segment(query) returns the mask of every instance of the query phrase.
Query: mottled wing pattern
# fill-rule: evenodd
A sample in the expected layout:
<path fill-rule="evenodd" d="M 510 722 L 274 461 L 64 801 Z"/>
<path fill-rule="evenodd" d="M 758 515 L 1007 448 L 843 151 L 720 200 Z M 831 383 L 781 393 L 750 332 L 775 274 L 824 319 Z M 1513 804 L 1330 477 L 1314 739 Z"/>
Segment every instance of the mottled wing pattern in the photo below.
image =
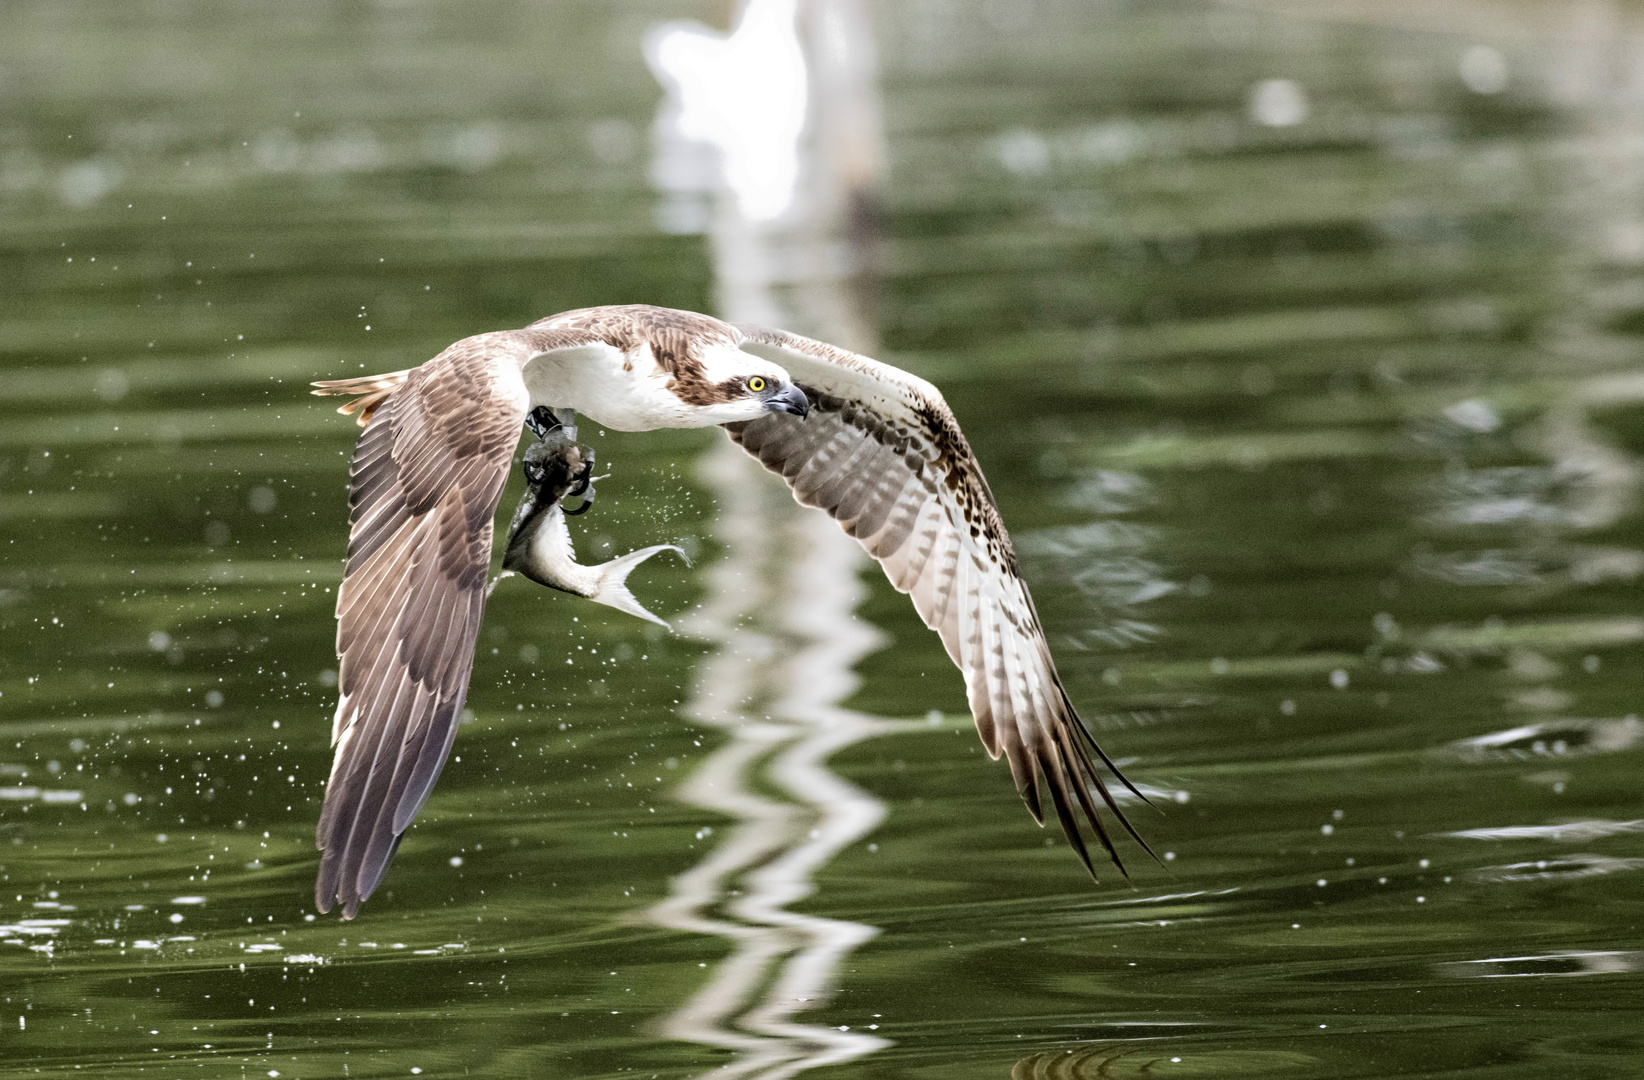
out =
<path fill-rule="evenodd" d="M 322 858 L 315 898 L 322 913 L 338 901 L 349 919 L 381 879 L 402 834 L 425 801 L 449 753 L 469 680 L 484 601 L 494 516 L 528 407 L 518 361 L 485 348 L 484 339 L 469 339 L 407 374 L 396 388 L 368 403 L 372 412 L 353 457 L 349 551 L 337 605 L 340 696 L 334 727 L 335 758 L 316 835 Z"/>
<path fill-rule="evenodd" d="M 936 631 L 965 678 L 968 699 L 982 743 L 994 759 L 1003 754 L 1029 810 L 1042 825 L 1041 783 L 1071 844 L 1088 870 L 1095 874 L 1079 823 L 1080 813 L 1121 873 L 1123 866 L 1097 807 L 1098 798 L 1133 837 L 1146 848 L 1117 805 L 1092 756 L 1099 757 L 1118 780 L 1134 791 L 1080 721 L 1058 675 L 1034 606 L 986 481 L 949 408 L 933 385 L 890 366 L 796 335 L 744 325 L 742 348 L 784 366 L 814 402 L 808 419 L 777 413 L 749 422 L 726 425 L 732 439 L 786 481 L 800 503 L 825 509 L 878 561 L 895 588 L 910 595 L 921 618 Z"/>

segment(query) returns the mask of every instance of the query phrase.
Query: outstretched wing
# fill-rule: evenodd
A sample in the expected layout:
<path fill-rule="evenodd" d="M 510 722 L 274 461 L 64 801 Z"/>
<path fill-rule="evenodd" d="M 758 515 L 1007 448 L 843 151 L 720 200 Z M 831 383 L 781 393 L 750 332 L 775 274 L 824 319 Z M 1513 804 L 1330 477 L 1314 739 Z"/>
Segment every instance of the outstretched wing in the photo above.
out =
<path fill-rule="evenodd" d="M 1095 875 L 1079 823 L 1080 812 L 1118 869 L 1124 870 L 1096 803 L 1098 798 L 1145 850 L 1146 845 L 1119 809 L 1092 756 L 1099 757 L 1115 778 L 1140 795 L 1116 769 L 1079 719 L 1056 670 L 1037 614 L 985 478 L 951 412 L 934 385 L 888 365 L 785 332 L 742 325 L 743 349 L 782 365 L 811 398 L 812 410 L 806 419 L 780 413 L 726 426 L 733 440 L 783 477 L 800 503 L 824 509 L 879 562 L 894 587 L 910 596 L 922 620 L 937 632 L 965 679 L 969 703 L 983 744 L 995 760 L 1003 753 L 1030 812 L 1042 826 L 1041 779 L 1068 840 L 1091 875 Z"/>
<path fill-rule="evenodd" d="M 369 419 L 353 457 L 348 558 L 337 604 L 340 697 L 334 725 L 335 758 L 315 839 L 323 853 L 316 890 L 316 905 L 324 913 L 340 900 L 345 918 L 352 918 L 383 876 L 402 834 L 426 800 L 450 750 L 467 688 L 484 604 L 494 516 L 526 413 L 528 397 L 516 360 L 488 351 L 471 338 L 406 374 L 396 387 L 322 387 L 322 392 L 371 392 Z"/>

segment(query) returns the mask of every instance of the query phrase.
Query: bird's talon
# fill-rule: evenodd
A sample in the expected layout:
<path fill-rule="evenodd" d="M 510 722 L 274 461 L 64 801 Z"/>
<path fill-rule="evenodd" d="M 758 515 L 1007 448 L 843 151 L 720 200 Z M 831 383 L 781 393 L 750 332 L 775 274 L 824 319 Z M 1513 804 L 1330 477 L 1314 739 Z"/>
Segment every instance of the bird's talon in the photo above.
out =
<path fill-rule="evenodd" d="M 572 488 L 566 492 L 566 496 L 582 496 L 587 493 L 587 501 L 592 501 L 591 486 L 595 478 L 593 477 L 594 457 L 593 452 L 590 448 L 586 453 L 582 467 Z"/>

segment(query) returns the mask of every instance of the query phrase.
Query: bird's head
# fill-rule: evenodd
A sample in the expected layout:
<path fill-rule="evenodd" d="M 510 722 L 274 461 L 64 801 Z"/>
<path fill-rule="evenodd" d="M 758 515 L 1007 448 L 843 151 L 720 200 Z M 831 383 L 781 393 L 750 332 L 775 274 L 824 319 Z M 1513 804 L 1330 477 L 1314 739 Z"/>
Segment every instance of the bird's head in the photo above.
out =
<path fill-rule="evenodd" d="M 694 408 L 702 420 L 715 425 L 757 419 L 772 412 L 781 412 L 803 418 L 809 414 L 810 403 L 805 391 L 795 384 L 784 369 L 769 361 L 729 345 L 719 345 L 703 349 L 699 366 L 692 372 L 676 371 L 673 392 Z"/>
<path fill-rule="evenodd" d="M 524 379 L 535 403 L 574 409 L 608 429 L 626 431 L 703 427 L 756 420 L 776 411 L 804 419 L 812 403 L 780 364 L 742 348 L 743 335 L 733 326 L 697 313 L 640 305 L 629 305 L 571 311 L 534 324 L 529 331 L 585 336 L 588 340 L 551 344 L 526 361 Z"/>

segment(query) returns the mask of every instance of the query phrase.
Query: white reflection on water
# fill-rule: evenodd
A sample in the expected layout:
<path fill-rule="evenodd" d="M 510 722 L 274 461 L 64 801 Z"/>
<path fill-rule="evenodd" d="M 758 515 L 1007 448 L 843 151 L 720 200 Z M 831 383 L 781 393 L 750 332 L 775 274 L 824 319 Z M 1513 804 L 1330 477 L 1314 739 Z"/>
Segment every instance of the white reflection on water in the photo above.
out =
<path fill-rule="evenodd" d="M 77 803 L 82 801 L 83 793 L 77 790 L 58 790 L 24 786 L 0 788 L 0 799 L 18 801 L 39 800 L 45 803 Z"/>
<path fill-rule="evenodd" d="M 1463 760 L 1474 762 L 1520 760 L 1542 757 L 1569 757 L 1629 750 L 1644 740 L 1644 724 L 1635 714 L 1618 719 L 1565 718 L 1529 724 L 1456 741 L 1450 744 L 1450 749 Z"/>
<path fill-rule="evenodd" d="M 1578 854 L 1557 859 L 1547 859 L 1482 868 L 1474 873 L 1480 881 L 1498 883 L 1567 881 L 1616 873 L 1644 870 L 1644 858 L 1620 858 L 1595 855 Z"/>
<path fill-rule="evenodd" d="M 71 923 L 70 919 L 25 918 L 11 924 L 0 924 L 0 939 L 10 939 L 7 943 L 24 944 L 23 938 L 29 937 L 54 936 Z"/>
<path fill-rule="evenodd" d="M 1435 964 L 1435 970 L 1439 975 L 1458 978 L 1566 977 L 1636 972 L 1644 969 L 1644 953 L 1636 951 L 1572 951 L 1539 955 L 1493 958 Z"/>
<path fill-rule="evenodd" d="M 1488 840 L 1543 839 L 1564 842 L 1588 841 L 1614 835 L 1644 832 L 1644 819 L 1626 821 L 1588 820 L 1537 826 L 1508 826 L 1465 830 L 1440 834 L 1447 837 Z"/>
<path fill-rule="evenodd" d="M 698 866 L 674 879 L 671 896 L 647 913 L 662 926 L 727 938 L 735 952 L 712 972 L 708 984 L 660 1024 L 670 1037 L 739 1051 L 737 1060 L 708 1075 L 778 1077 L 860 1056 L 888 1043 L 870 1034 L 799 1022 L 795 1016 L 828 1000 L 841 959 L 878 931 L 863 924 L 792 912 L 786 906 L 814 892 L 813 874 L 877 825 L 885 813 L 883 804 L 825 767 L 830 755 L 864 737 L 906 727 L 841 709 L 834 704 L 855 687 L 851 664 L 879 644 L 879 634 L 851 616 L 865 592 L 857 576 L 862 556 L 829 519 L 773 503 L 766 485 L 745 482 L 747 461 L 732 447 L 710 457 L 706 466 L 721 501 L 720 535 L 728 554 L 709 571 L 710 598 L 682 630 L 720 645 L 702 664 L 685 715 L 731 737 L 673 792 L 676 799 L 735 818 L 725 837 Z M 771 634 L 749 626 L 755 616 L 767 621 Z"/>
<path fill-rule="evenodd" d="M 707 1076 L 777 1078 L 856 1058 L 889 1044 L 874 1034 L 799 1021 L 799 1014 L 827 1003 L 843 958 L 878 932 L 865 924 L 793 912 L 788 906 L 815 892 L 814 874 L 883 819 L 884 804 L 827 769 L 829 756 L 866 737 L 911 726 L 877 719 L 837 707 L 858 683 L 852 666 L 883 641 L 877 631 L 853 616 L 866 591 L 860 580 L 867 556 L 830 519 L 800 506 L 744 452 L 725 441 L 702 464 L 721 511 L 714 527 L 726 554 L 707 571 L 707 598 L 680 630 L 717 646 L 702 662 L 683 714 L 730 737 L 672 793 L 682 801 L 735 820 L 700 864 L 673 880 L 670 897 L 646 913 L 657 925 L 727 939 L 734 953 L 711 971 L 707 984 L 658 1025 L 669 1037 L 735 1051 L 735 1059 Z M 716 205 L 704 215 L 715 265 L 718 315 L 734 322 L 773 323 L 866 351 L 871 348 L 845 280 L 861 260 L 838 256 L 850 206 L 872 180 L 877 118 L 865 18 L 850 0 L 811 0 L 805 9 L 812 63 L 802 53 L 795 0 L 751 0 L 729 39 L 697 27 L 668 24 L 647 36 L 647 60 L 670 93 L 658 115 L 655 178 L 664 193 L 710 195 Z M 694 140 L 719 151 L 706 176 L 681 149 Z M 809 142 L 801 142 L 809 99 L 812 103 Z M 829 92 L 810 95 L 807 78 Z M 780 233 L 770 222 L 787 211 Z M 808 196 L 794 206 L 801 181 Z"/>
<path fill-rule="evenodd" d="M 800 171 L 800 138 L 805 125 L 808 91 L 806 63 L 795 26 L 796 0 L 750 0 L 735 30 L 727 36 L 695 22 L 674 22 L 655 27 L 645 38 L 645 54 L 654 74 L 669 92 L 659 120 L 658 129 L 712 147 L 720 156 L 719 169 L 746 220 L 757 223 L 779 217 L 793 202 Z M 668 169 L 658 170 L 659 186 L 670 187 Z"/>

